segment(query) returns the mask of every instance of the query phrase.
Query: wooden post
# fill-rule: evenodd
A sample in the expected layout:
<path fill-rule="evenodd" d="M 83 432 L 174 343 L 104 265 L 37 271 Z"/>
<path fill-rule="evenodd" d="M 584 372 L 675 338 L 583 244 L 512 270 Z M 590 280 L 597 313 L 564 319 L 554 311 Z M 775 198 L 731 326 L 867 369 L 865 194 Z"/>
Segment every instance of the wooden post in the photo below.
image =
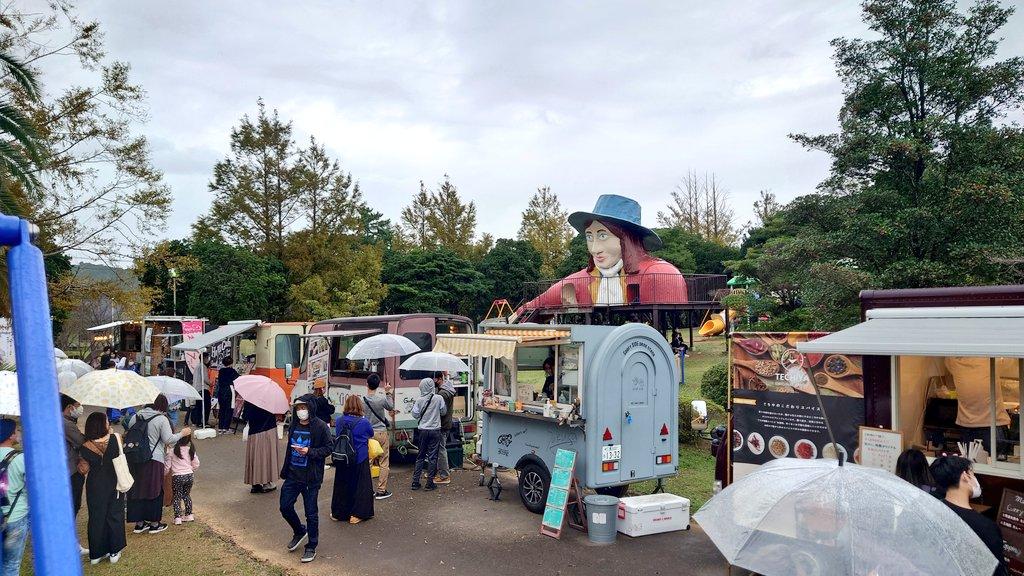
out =
<path fill-rule="evenodd" d="M 689 349 L 692 350 L 694 345 L 693 334 L 693 309 L 689 309 L 687 312 L 687 316 L 689 329 Z"/>

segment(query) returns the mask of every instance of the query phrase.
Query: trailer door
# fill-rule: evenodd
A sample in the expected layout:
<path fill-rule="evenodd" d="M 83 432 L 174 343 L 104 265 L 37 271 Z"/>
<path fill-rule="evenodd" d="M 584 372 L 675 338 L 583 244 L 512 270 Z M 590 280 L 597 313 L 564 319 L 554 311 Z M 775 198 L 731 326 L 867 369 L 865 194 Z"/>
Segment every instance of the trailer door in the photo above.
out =
<path fill-rule="evenodd" d="M 653 477 L 654 455 L 653 389 L 656 384 L 654 363 L 650 355 L 641 349 L 633 348 L 623 360 L 619 385 L 622 392 L 621 432 L 622 438 L 622 455 L 620 467 L 620 478 L 624 483 Z"/>

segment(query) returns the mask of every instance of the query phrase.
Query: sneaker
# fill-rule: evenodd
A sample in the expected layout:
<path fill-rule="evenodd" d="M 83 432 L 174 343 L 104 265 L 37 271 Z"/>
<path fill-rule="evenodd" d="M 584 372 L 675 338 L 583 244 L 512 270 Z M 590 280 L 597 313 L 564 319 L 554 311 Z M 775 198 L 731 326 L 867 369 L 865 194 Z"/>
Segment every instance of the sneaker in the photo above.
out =
<path fill-rule="evenodd" d="M 263 492 L 266 493 L 272 492 L 276 490 L 277 486 L 272 483 L 269 483 L 262 486 Z"/>
<path fill-rule="evenodd" d="M 91 565 L 95 565 L 99 564 L 102 560 L 108 558 L 110 554 L 106 554 L 100 558 L 90 559 L 90 563 Z"/>
<path fill-rule="evenodd" d="M 448 477 L 444 477 L 438 476 L 434 478 L 434 484 L 450 484 L 452 478 Z"/>
<path fill-rule="evenodd" d="M 315 559 L 316 555 L 316 549 L 307 546 L 304 550 L 301 560 L 302 563 L 307 563 L 311 562 Z"/>
<path fill-rule="evenodd" d="M 253 485 L 250 490 L 250 493 L 255 494 L 261 493 L 265 492 L 265 491 L 262 485 Z"/>
<path fill-rule="evenodd" d="M 386 490 L 385 491 L 379 492 L 375 494 L 375 499 L 377 500 L 381 500 L 389 498 L 392 496 L 392 493 Z"/>
<path fill-rule="evenodd" d="M 80 544 L 79 548 L 80 550 L 80 554 L 84 556 L 89 554 L 89 549 L 81 546 Z"/>
<path fill-rule="evenodd" d="M 121 556 L 121 552 L 116 553 L 109 556 L 110 563 L 115 564 L 118 562 Z"/>
<path fill-rule="evenodd" d="M 133 531 L 134 534 L 138 534 L 146 532 L 150 530 L 150 526 L 144 522 L 140 522 L 135 524 Z"/>
<path fill-rule="evenodd" d="M 194 515 L 190 514 L 184 517 L 184 521 L 187 522 L 193 522 L 194 520 Z"/>
<path fill-rule="evenodd" d="M 287 548 L 289 552 L 293 551 L 303 544 L 308 541 L 308 532 L 304 532 L 304 533 L 300 535 L 294 536 L 288 544 Z"/>
<path fill-rule="evenodd" d="M 427 483 L 424 489 L 427 491 L 431 491 L 436 490 L 436 484 L 433 482 L 429 482 L 431 483 Z"/>
<path fill-rule="evenodd" d="M 421 489 L 421 485 L 418 483 L 411 485 L 411 489 L 415 491 L 415 490 L 419 490 Z"/>
<path fill-rule="evenodd" d="M 175 525 L 181 525 L 182 523 L 182 518 L 178 517 L 175 517 L 174 522 Z"/>
<path fill-rule="evenodd" d="M 149 534 L 155 534 L 163 531 L 167 529 L 168 525 L 164 523 L 157 523 L 159 524 L 149 526 Z"/>

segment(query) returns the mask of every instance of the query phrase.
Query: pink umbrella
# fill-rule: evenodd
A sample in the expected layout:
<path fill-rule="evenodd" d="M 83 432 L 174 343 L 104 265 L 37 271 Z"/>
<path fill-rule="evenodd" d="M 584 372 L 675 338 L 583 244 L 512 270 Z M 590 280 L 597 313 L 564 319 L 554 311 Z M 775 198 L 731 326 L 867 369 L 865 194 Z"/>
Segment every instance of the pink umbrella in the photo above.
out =
<path fill-rule="evenodd" d="M 256 375 L 247 375 L 238 377 L 234 382 L 235 391 L 248 402 L 273 414 L 285 414 L 289 409 L 289 403 L 286 395 L 282 388 L 274 381 L 266 376 Z"/>

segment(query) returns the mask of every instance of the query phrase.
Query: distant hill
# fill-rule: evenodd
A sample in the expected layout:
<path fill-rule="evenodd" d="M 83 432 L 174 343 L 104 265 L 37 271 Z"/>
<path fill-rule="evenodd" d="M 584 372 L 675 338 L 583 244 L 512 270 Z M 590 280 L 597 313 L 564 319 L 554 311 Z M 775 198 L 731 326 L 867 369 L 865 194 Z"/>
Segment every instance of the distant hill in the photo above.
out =
<path fill-rule="evenodd" d="M 138 281 L 131 270 L 122 268 L 117 268 L 99 264 L 87 263 L 84 262 L 79 264 L 73 265 L 73 271 L 83 277 L 101 281 L 117 281 L 129 288 L 137 288 L 139 285 Z"/>

